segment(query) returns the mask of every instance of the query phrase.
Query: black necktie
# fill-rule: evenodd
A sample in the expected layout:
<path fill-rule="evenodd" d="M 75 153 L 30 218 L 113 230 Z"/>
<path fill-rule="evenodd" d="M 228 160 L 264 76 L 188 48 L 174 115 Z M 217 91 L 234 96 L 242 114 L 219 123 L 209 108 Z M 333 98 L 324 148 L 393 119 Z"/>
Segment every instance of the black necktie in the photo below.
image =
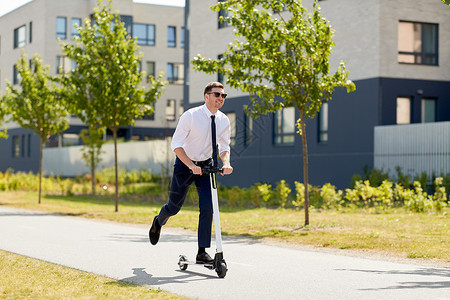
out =
<path fill-rule="evenodd" d="M 217 151 L 216 134 L 215 117 L 213 114 L 211 117 L 211 124 L 212 142 L 212 150 L 213 166 L 216 167 L 217 167 L 218 164 L 217 159 Z"/>

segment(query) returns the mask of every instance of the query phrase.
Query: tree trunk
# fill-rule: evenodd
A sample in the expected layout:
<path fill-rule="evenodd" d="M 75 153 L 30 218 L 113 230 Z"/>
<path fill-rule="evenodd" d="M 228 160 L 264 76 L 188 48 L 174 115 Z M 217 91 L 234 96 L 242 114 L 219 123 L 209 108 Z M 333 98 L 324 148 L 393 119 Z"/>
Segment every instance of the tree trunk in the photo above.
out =
<path fill-rule="evenodd" d="M 96 185 L 95 171 L 95 167 L 94 158 L 92 155 L 91 160 L 91 176 L 92 192 L 92 196 L 95 196 L 96 194 L 96 188 L 95 183 Z"/>
<path fill-rule="evenodd" d="M 39 183 L 38 200 L 38 204 L 41 204 L 41 199 L 42 181 L 42 169 L 43 151 L 43 139 L 41 136 L 40 141 L 40 157 L 39 174 Z"/>
<path fill-rule="evenodd" d="M 305 213 L 305 226 L 309 226 L 309 188 L 308 161 L 307 142 L 306 133 L 305 120 L 305 116 L 303 111 L 301 109 L 300 113 L 301 123 L 302 149 L 303 147 L 303 178 L 305 188 L 304 193 L 305 193 L 304 197 L 305 199 L 304 203 Z"/>
<path fill-rule="evenodd" d="M 117 128 L 115 128 L 113 129 L 114 149 L 115 169 L 115 212 L 118 212 L 119 195 L 119 191 L 118 172 L 118 167 L 117 148 Z"/>

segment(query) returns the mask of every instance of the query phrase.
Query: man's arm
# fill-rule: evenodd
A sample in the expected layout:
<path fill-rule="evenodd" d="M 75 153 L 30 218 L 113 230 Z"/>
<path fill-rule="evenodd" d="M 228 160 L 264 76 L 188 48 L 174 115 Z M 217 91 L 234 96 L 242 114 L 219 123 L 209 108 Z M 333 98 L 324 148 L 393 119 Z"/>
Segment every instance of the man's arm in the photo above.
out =
<path fill-rule="evenodd" d="M 192 161 L 187 155 L 185 151 L 182 147 L 178 147 L 173 150 L 174 152 L 177 156 L 193 173 L 193 174 L 200 175 L 202 174 L 201 169 L 199 166 L 195 165 Z"/>
<path fill-rule="evenodd" d="M 223 163 L 223 168 L 222 166 L 223 171 L 222 175 L 227 175 L 232 173 L 233 171 L 233 169 L 230 164 L 230 152 L 228 151 L 222 151 L 224 152 L 220 153 L 220 157 Z"/>

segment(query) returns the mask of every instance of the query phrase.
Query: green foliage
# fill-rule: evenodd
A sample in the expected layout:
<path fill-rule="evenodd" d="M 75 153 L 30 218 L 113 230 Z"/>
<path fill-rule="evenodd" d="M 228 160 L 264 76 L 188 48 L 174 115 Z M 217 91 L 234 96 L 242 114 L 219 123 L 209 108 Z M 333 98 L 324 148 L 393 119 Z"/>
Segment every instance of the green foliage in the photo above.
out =
<path fill-rule="evenodd" d="M 334 33 L 328 21 L 321 16 L 319 8 L 315 2 L 313 12 L 309 13 L 298 0 L 291 0 L 283 1 L 285 8 L 290 14 L 279 13 L 272 15 L 274 9 L 278 11 L 279 1 L 247 0 L 229 0 L 218 3 L 211 8 L 216 11 L 223 10 L 228 10 L 228 17 L 222 19 L 235 28 L 234 33 L 237 38 L 231 43 L 223 54 L 223 59 L 207 59 L 199 54 L 192 62 L 195 69 L 211 74 L 220 71 L 227 79 L 227 84 L 255 96 L 252 100 L 253 108 L 247 108 L 247 112 L 254 116 L 276 111 L 284 107 L 295 106 L 305 113 L 305 118 L 314 117 L 319 110 L 323 100 L 330 100 L 335 87 L 345 87 L 350 91 L 355 89 L 354 83 L 347 80 L 347 73 L 343 62 L 334 74 L 329 75 L 329 58 L 334 44 L 332 40 Z"/>
<path fill-rule="evenodd" d="M 6 103 L 6 98 L 0 95 L 0 130 L 2 127 L 2 123 L 7 121 L 6 118 L 6 117 L 9 113 L 9 108 Z M 8 137 L 7 133 L 7 129 L 5 126 L 2 131 L 1 129 L 0 132 L 0 139 L 2 138 L 6 138 Z"/>
<path fill-rule="evenodd" d="M 325 208 L 330 209 L 340 210 L 344 201 L 342 196 L 344 192 L 340 190 L 336 191 L 336 187 L 335 186 L 330 184 L 331 183 L 325 183 L 320 190 L 320 195 L 323 200 L 324 206 Z"/>
<path fill-rule="evenodd" d="M 101 161 L 102 160 L 100 156 L 102 153 L 101 148 L 105 141 L 102 138 L 105 130 L 97 128 L 91 126 L 89 129 L 84 129 L 80 131 L 80 136 L 85 146 L 81 148 L 82 154 L 82 158 L 88 168 L 94 170 Z"/>
<path fill-rule="evenodd" d="M 415 181 L 413 189 L 405 188 L 400 184 L 394 184 L 386 179 L 379 187 L 374 187 L 367 181 L 360 181 L 356 183 L 354 189 L 346 189 L 345 193 L 329 183 L 320 186 L 310 186 L 312 208 L 341 211 L 349 209 L 353 210 L 362 209 L 368 212 L 390 212 L 393 207 L 403 207 L 408 211 L 415 213 L 440 212 L 448 205 L 448 196 L 444 184 L 444 178 L 438 176 L 434 183 L 436 188 L 434 194 L 430 195 L 424 192 L 419 181 Z M 276 188 L 272 190 L 272 185 L 257 183 L 250 188 L 228 187 L 218 186 L 218 192 L 222 205 L 247 208 L 264 206 L 268 208 L 302 209 L 304 204 L 304 184 L 296 181 L 294 194 L 284 180 L 278 182 Z M 167 196 L 159 183 L 159 178 L 152 175 L 148 170 L 136 170 L 128 171 L 120 169 L 118 180 L 121 184 L 121 193 L 126 195 L 127 201 L 147 201 L 160 203 L 167 201 Z M 51 175 L 43 179 L 43 189 L 47 194 L 74 195 L 85 195 L 90 191 L 84 182 L 89 179 L 89 175 L 77 178 L 68 178 L 64 179 Z M 11 170 L 7 170 L 4 174 L 0 172 L 0 191 L 35 191 L 39 179 L 37 175 L 19 172 L 15 173 Z M 110 197 L 113 192 L 109 187 L 114 183 L 114 168 L 107 168 L 98 172 L 97 183 L 102 186 L 102 195 Z M 198 203 L 198 195 L 195 187 L 190 187 L 186 198 L 188 202 L 194 205 Z"/>
<path fill-rule="evenodd" d="M 95 171 L 98 165 L 101 161 L 102 147 L 104 143 L 103 136 L 104 132 L 105 132 L 104 128 L 99 128 L 91 125 L 86 129 L 81 130 L 80 135 L 82 139 L 85 146 L 81 148 L 82 154 L 82 159 L 91 172 L 92 195 L 96 195 L 96 189 L 95 185 L 96 179 L 96 173 Z"/>
<path fill-rule="evenodd" d="M 41 140 L 46 141 L 50 135 L 57 134 L 68 127 L 68 123 L 65 117 L 67 113 L 64 107 L 64 102 L 57 98 L 58 92 L 57 88 L 54 84 L 53 79 L 48 73 L 50 67 L 42 65 L 42 61 L 38 55 L 33 56 L 31 68 L 26 55 L 23 51 L 16 67 L 21 78 L 20 85 L 20 89 L 15 88 L 11 83 L 7 82 L 7 95 L 4 97 L 12 115 L 13 120 L 18 123 L 24 128 L 32 130 L 41 137 Z"/>
<path fill-rule="evenodd" d="M 272 204 L 270 201 L 273 195 L 272 189 L 272 185 L 264 183 L 265 184 L 261 184 L 257 187 L 261 197 L 262 197 L 263 201 L 265 204 L 270 206 Z"/>
<path fill-rule="evenodd" d="M 20 84 L 20 89 L 15 88 L 11 83 L 7 82 L 7 87 L 6 102 L 12 115 L 13 120 L 19 124 L 23 128 L 32 130 L 40 137 L 42 142 L 47 141 L 50 136 L 57 134 L 68 128 L 69 124 L 66 118 L 67 113 L 65 100 L 60 96 L 60 92 L 55 83 L 55 78 L 49 75 L 49 65 L 43 65 L 42 59 L 38 55 L 34 55 L 30 64 L 25 53 L 22 54 L 16 66 L 21 79 Z"/>
<path fill-rule="evenodd" d="M 450 5 L 450 0 L 442 0 L 443 3 L 447 5 Z"/>
<path fill-rule="evenodd" d="M 433 203 L 434 209 L 439 212 L 442 211 L 443 208 L 446 204 L 447 199 L 447 195 L 445 186 L 442 186 L 443 182 L 443 178 L 441 177 L 437 177 L 434 182 L 435 186 L 435 192 L 432 198 L 434 202 Z"/>
<path fill-rule="evenodd" d="M 431 210 L 433 207 L 433 201 L 431 197 L 425 192 L 423 190 L 420 182 L 415 180 L 413 184 L 415 192 L 411 194 L 411 196 L 405 203 L 405 208 L 410 211 L 415 212 L 425 212 Z"/>
<path fill-rule="evenodd" d="M 288 184 L 285 180 L 281 180 L 277 185 L 275 190 L 276 196 L 279 200 L 280 206 L 284 209 L 286 205 L 290 194 L 292 190 L 290 188 Z"/>
<path fill-rule="evenodd" d="M 304 205 L 305 189 L 305 188 L 304 184 L 297 181 L 294 182 L 295 186 L 295 200 L 294 200 L 291 202 L 293 206 L 297 209 L 301 209 Z"/>
<path fill-rule="evenodd" d="M 406 175 L 402 172 L 400 167 L 396 167 L 397 177 L 397 182 L 403 186 L 406 187 L 410 187 L 412 183 L 411 178 L 411 177 Z"/>

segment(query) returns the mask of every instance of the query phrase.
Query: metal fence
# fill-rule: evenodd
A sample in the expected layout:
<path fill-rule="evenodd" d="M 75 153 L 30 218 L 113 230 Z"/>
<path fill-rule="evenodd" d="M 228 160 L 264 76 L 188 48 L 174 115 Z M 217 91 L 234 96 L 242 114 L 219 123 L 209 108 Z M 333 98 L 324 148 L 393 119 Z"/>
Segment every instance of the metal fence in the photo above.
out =
<path fill-rule="evenodd" d="M 450 174 L 450 122 L 439 122 L 433 123 L 384 126 L 375 127 L 374 134 L 374 167 L 388 173 L 393 179 L 397 176 L 396 167 L 399 167 L 402 173 L 413 177 L 422 174 L 424 171 L 429 177 L 434 175 L 438 176 L 442 174 Z"/>

